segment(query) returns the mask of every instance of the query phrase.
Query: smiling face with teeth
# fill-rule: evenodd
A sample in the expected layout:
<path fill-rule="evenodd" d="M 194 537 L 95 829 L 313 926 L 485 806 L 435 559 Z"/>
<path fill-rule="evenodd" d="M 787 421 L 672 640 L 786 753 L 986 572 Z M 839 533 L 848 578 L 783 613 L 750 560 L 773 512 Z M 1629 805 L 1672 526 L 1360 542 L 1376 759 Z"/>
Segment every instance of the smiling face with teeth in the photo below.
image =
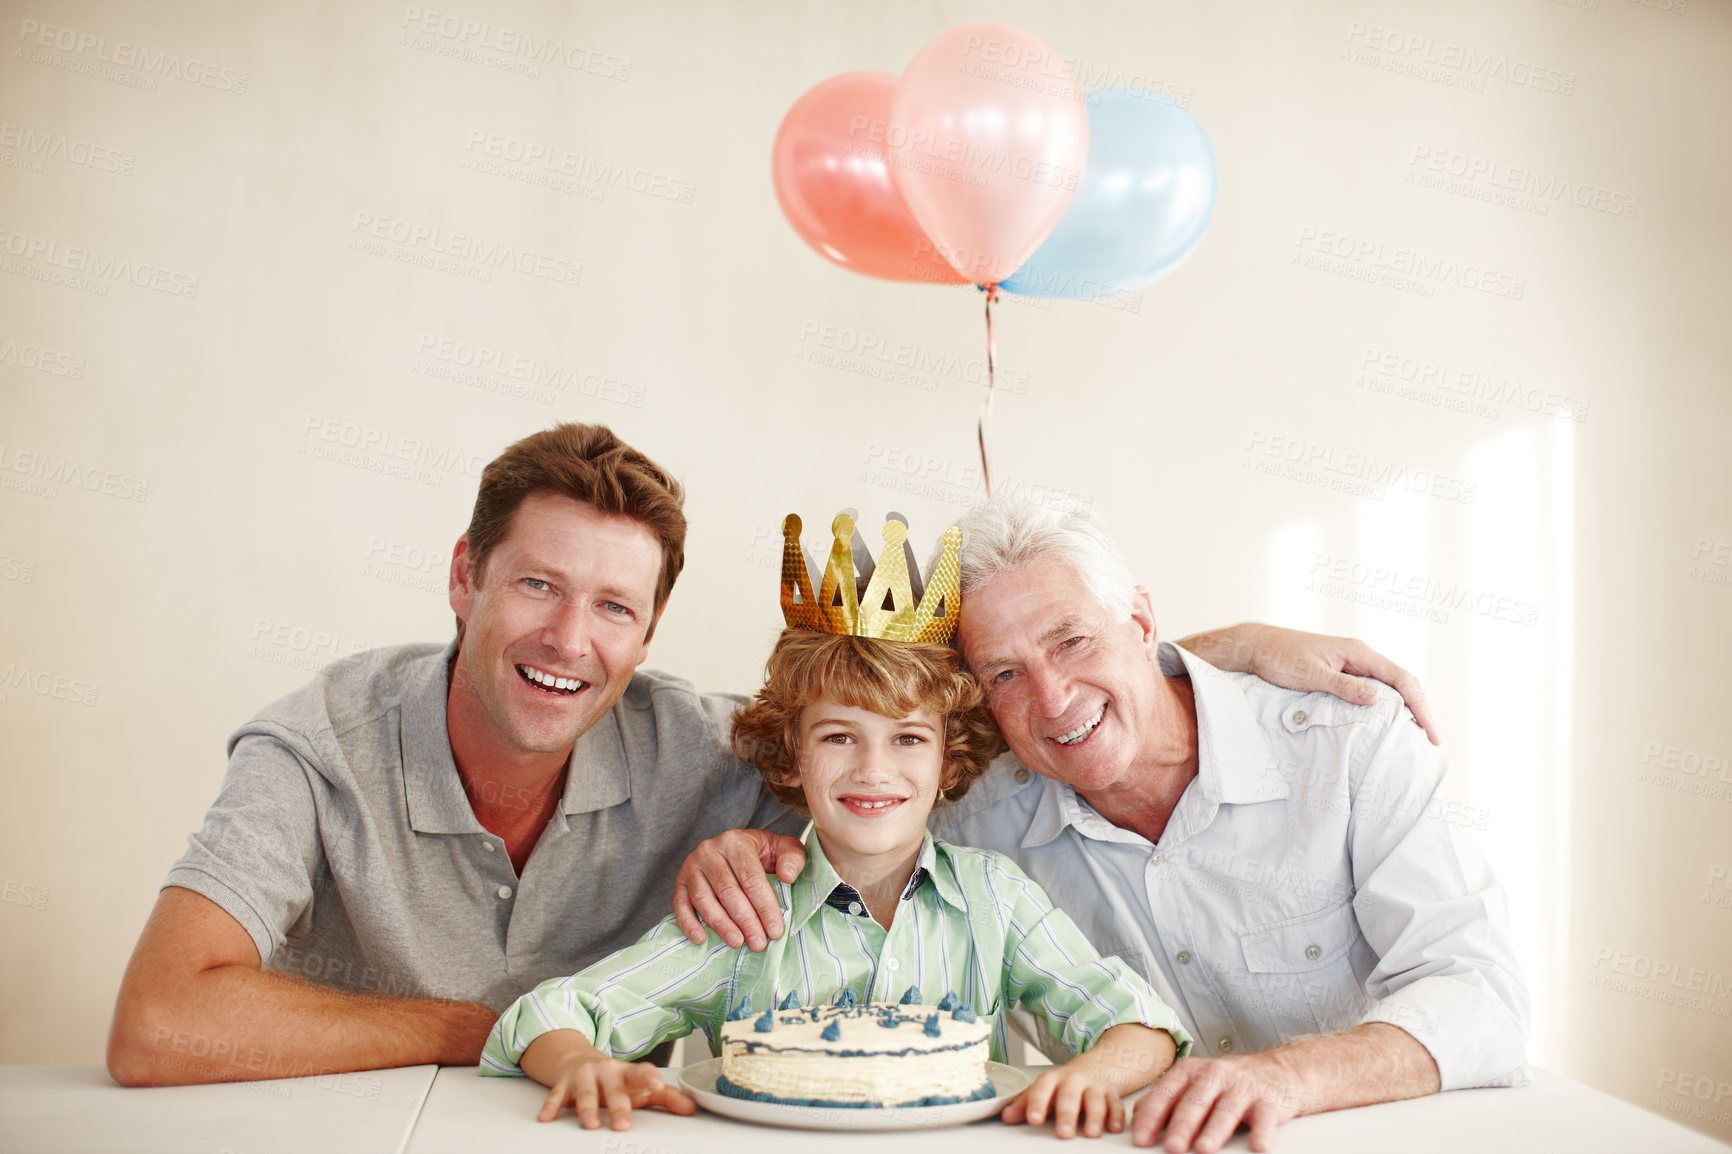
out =
<path fill-rule="evenodd" d="M 1073 569 L 1061 560 L 1046 559 L 1006 571 L 969 593 L 963 603 L 958 637 L 964 656 L 986 690 L 988 705 L 1013 753 L 1032 771 L 1069 784 L 1086 795 L 1106 792 L 1124 783 L 1145 753 L 1144 741 L 1153 733 L 1160 676 L 1155 660 L 1156 630 L 1146 591 L 1137 589 L 1129 619 L 1118 620 L 1092 598 Z"/>
<path fill-rule="evenodd" d="M 802 707 L 794 736 L 798 769 L 783 780 L 802 789 L 826 856 L 844 879 L 860 887 L 862 880 L 888 874 L 904 881 L 921 847 L 929 814 L 938 797 L 944 766 L 944 717 L 926 708 L 899 719 L 821 698 Z"/>
<path fill-rule="evenodd" d="M 448 698 L 448 724 L 460 767 L 468 757 L 503 768 L 543 760 L 561 761 L 579 736 L 617 702 L 647 654 L 646 632 L 654 620 L 654 597 L 662 560 L 660 545 L 648 526 L 627 517 L 605 513 L 557 492 L 542 491 L 526 497 L 513 516 L 508 534 L 489 553 L 483 573 L 474 572 L 464 538 L 453 551 L 449 600 L 465 627 Z"/>

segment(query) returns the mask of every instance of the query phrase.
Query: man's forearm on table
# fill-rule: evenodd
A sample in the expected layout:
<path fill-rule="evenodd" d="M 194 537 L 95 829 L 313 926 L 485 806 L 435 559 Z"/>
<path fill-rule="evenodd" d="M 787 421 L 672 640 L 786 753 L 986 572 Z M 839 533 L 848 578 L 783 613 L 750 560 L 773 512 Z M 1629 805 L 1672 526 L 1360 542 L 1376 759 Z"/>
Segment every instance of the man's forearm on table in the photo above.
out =
<path fill-rule="evenodd" d="M 357 995 L 238 964 L 209 969 L 182 983 L 173 993 L 121 1002 L 109 1048 L 109 1071 L 127 1085 L 167 1085 L 289 1077 L 420 1064 L 465 1065 L 476 1063 L 496 1015 L 486 1007 L 468 1003 Z"/>
<path fill-rule="evenodd" d="M 1423 1096 L 1438 1092 L 1441 1086 L 1438 1067 L 1427 1048 L 1401 1027 L 1373 1021 L 1339 1033 L 1301 1037 L 1264 1052 L 1264 1056 L 1281 1062 L 1292 1074 L 1300 1087 L 1301 1101 L 1294 1103 L 1299 1113 L 1308 1114 Z"/>

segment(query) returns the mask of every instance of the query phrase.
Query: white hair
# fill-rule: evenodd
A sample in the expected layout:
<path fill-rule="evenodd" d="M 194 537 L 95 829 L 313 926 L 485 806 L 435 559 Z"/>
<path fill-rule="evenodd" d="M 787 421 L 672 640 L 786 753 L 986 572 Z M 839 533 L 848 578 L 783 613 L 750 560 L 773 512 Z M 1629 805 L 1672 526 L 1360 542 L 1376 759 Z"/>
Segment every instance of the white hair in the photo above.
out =
<path fill-rule="evenodd" d="M 970 510 L 958 523 L 964 535 L 960 556 L 961 601 L 966 604 L 970 594 L 1002 574 L 1046 559 L 1065 563 L 1076 574 L 1088 596 L 1117 620 L 1129 619 L 1133 608 L 1136 580 L 1100 520 L 1087 511 L 1057 511 L 1000 496 Z"/>

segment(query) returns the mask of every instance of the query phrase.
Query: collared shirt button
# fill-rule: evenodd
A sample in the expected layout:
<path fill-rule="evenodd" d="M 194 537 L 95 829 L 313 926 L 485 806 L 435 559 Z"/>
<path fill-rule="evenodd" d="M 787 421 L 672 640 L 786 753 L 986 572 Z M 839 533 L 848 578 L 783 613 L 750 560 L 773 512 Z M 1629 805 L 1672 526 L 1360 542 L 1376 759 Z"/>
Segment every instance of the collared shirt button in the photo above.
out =
<path fill-rule="evenodd" d="M 1153 858 L 1153 863 L 1159 865 L 1164 863 L 1164 853 L 1156 853 Z"/>
<path fill-rule="evenodd" d="M 1182 950 L 1177 953 L 1176 958 L 1177 962 L 1182 965 L 1190 964 L 1191 958 L 1191 953 L 1187 950 Z"/>
<path fill-rule="evenodd" d="M 1319 946 L 1313 944 L 1307 946 L 1304 952 L 1306 957 L 1311 960 L 1316 960 L 1320 958 L 1321 954 L 1321 950 Z"/>
<path fill-rule="evenodd" d="M 482 845 L 482 849 L 487 852 L 495 852 L 496 846 L 492 842 L 483 840 Z"/>
<path fill-rule="evenodd" d="M 1307 719 L 1307 713 L 1303 710 L 1298 710 L 1292 715 L 1292 720 L 1295 725 L 1303 725 Z"/>
<path fill-rule="evenodd" d="M 497 890 L 498 897 L 503 900 L 511 898 L 513 892 L 511 887 L 502 885 Z"/>
<path fill-rule="evenodd" d="M 898 960 L 894 958 L 887 959 L 887 965 L 890 970 L 894 971 L 899 968 L 899 964 Z"/>
<path fill-rule="evenodd" d="M 1233 1044 L 1231 1038 L 1221 1038 L 1218 1044 L 1218 1050 L 1223 1053 L 1230 1053 L 1233 1048 Z"/>
<path fill-rule="evenodd" d="M 1014 773 L 1015 780 L 1020 783 L 1025 783 L 1029 780 L 1030 774 L 1026 768 L 1019 768 Z"/>
<path fill-rule="evenodd" d="M 848 912 L 852 915 L 858 916 L 863 912 L 863 905 L 859 902 L 851 902 L 848 907 Z"/>

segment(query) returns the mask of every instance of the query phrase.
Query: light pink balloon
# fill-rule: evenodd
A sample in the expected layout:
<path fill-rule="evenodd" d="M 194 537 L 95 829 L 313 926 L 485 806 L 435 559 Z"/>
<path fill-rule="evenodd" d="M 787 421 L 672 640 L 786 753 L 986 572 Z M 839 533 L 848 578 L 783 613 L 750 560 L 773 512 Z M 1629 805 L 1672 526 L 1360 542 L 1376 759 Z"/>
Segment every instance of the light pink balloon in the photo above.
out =
<path fill-rule="evenodd" d="M 1088 118 L 1082 94 L 1060 54 L 1027 31 L 1005 24 L 977 23 L 950 28 L 925 46 L 906 69 L 892 96 L 887 142 L 893 177 L 915 219 L 953 267 L 974 284 L 993 285 L 1007 278 L 1030 256 L 1063 215 L 1077 187 L 1087 150 Z"/>

